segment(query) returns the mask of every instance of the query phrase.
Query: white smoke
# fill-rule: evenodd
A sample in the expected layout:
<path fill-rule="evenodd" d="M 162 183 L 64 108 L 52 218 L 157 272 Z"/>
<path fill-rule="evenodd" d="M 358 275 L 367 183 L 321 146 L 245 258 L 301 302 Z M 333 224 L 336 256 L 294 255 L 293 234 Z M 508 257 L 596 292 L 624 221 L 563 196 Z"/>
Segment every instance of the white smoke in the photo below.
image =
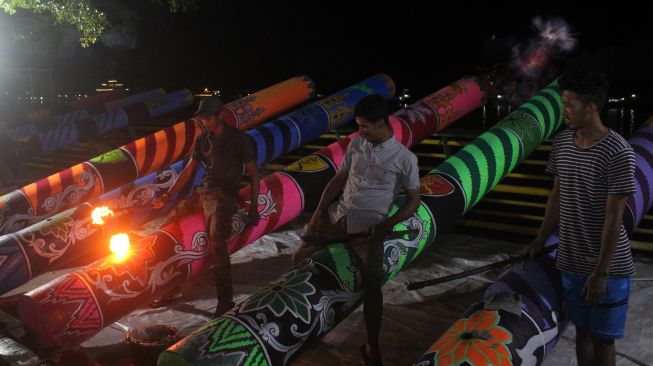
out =
<path fill-rule="evenodd" d="M 136 48 L 137 44 L 136 39 L 133 34 L 133 30 L 129 27 L 122 25 L 113 26 L 101 34 L 99 41 L 105 46 L 111 48 L 115 48 L 132 49 Z"/>
<path fill-rule="evenodd" d="M 532 19 L 532 24 L 538 32 L 532 39 L 514 46 L 512 52 L 513 58 L 511 64 L 525 76 L 531 78 L 538 78 L 549 63 L 553 57 L 573 50 L 577 42 L 572 33 L 569 25 L 562 18 L 552 18 L 546 19 L 538 16 Z"/>
<path fill-rule="evenodd" d="M 511 96 L 514 101 L 522 101 L 541 88 L 543 84 L 550 82 L 552 77 L 553 60 L 573 50 L 577 43 L 571 28 L 565 20 L 556 17 L 548 18 L 537 16 L 532 19 L 531 23 L 536 32 L 531 38 L 512 47 L 512 58 L 510 64 L 513 76 L 508 77 L 513 80 L 510 86 L 505 86 L 503 92 Z"/>
<path fill-rule="evenodd" d="M 573 36 L 570 30 L 570 28 L 564 20 L 560 18 L 556 18 L 544 19 L 538 16 L 538 17 L 533 18 L 532 23 L 539 32 L 541 42 L 548 46 L 549 48 L 558 49 L 564 51 L 571 51 L 576 45 L 577 41 Z"/>

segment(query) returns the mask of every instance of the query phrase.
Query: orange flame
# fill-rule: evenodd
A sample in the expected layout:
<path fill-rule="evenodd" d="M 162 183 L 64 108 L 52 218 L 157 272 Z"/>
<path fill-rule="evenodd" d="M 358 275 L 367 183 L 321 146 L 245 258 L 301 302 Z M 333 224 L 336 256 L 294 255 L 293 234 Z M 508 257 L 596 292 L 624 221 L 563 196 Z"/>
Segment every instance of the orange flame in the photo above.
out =
<path fill-rule="evenodd" d="M 124 233 L 114 234 L 110 239 L 110 251 L 114 254 L 116 262 L 121 262 L 129 255 L 130 247 L 130 241 L 128 235 Z"/>
<path fill-rule="evenodd" d="M 94 209 L 91 214 L 92 219 L 92 223 L 98 225 L 102 225 L 106 222 L 102 218 L 109 215 L 114 216 L 114 212 L 111 210 L 106 206 L 102 206 Z"/>

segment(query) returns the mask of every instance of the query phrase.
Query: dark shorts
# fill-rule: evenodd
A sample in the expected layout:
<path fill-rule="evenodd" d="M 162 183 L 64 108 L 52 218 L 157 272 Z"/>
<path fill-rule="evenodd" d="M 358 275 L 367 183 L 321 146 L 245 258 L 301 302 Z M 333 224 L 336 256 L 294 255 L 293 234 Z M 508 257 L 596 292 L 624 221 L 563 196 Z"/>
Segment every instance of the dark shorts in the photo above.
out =
<path fill-rule="evenodd" d="M 605 295 L 598 303 L 591 306 L 586 306 L 582 297 L 582 290 L 586 280 L 587 276 L 570 273 L 566 272 L 562 272 L 562 282 L 566 300 L 570 311 L 571 320 L 575 326 L 587 328 L 593 336 L 606 339 L 622 339 L 624 336 L 624 332 L 627 314 L 631 277 L 629 276 L 618 277 L 608 276 Z"/>

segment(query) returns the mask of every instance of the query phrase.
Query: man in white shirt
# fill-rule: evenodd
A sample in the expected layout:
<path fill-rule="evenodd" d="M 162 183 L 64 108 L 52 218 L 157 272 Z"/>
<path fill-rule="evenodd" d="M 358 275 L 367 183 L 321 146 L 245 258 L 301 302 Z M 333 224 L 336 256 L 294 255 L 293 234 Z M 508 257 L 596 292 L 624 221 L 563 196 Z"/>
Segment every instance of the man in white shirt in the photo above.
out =
<path fill-rule="evenodd" d="M 382 365 L 378 338 L 383 308 L 381 287 L 383 278 L 384 236 L 398 223 L 410 217 L 419 205 L 419 172 L 416 156 L 394 138 L 388 119 L 388 106 L 380 95 L 374 94 L 364 98 L 355 105 L 354 113 L 359 129 L 359 135 L 353 138 L 348 147 L 341 167 L 325 188 L 317 208 L 306 227 L 304 235 L 305 241 L 293 256 L 293 263 L 297 264 L 313 252 L 324 246 L 330 240 L 311 240 L 311 238 L 329 238 L 335 240 L 346 240 L 350 234 L 357 234 L 348 241 L 356 254 L 364 285 L 364 312 L 369 342 L 360 349 L 367 365 Z M 389 209 L 403 187 L 407 200 L 392 217 L 388 217 Z M 332 203 L 341 191 L 341 195 L 337 201 Z"/>

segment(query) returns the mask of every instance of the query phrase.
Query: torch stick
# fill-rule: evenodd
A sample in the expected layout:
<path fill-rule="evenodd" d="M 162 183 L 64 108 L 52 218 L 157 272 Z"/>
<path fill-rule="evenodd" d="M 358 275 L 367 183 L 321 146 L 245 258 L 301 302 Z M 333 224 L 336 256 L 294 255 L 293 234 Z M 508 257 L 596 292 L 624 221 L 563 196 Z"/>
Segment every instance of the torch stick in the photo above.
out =
<path fill-rule="evenodd" d="M 478 267 L 465 271 L 442 277 L 409 283 L 406 284 L 407 290 L 416 290 L 425 287 L 439 284 L 467 277 L 485 272 L 494 269 L 499 268 L 529 259 L 527 255 L 523 254 L 518 256 L 512 256 L 507 259 L 501 261 Z M 548 254 L 557 248 L 557 245 L 552 245 L 540 251 L 537 255 Z"/>
<path fill-rule="evenodd" d="M 300 235 L 300 238 L 305 241 L 338 241 L 352 239 L 362 239 L 370 236 L 368 233 L 357 233 L 355 234 L 350 234 L 344 237 L 332 237 L 327 235 L 321 234 L 304 234 Z M 417 229 L 407 229 L 405 230 L 393 231 L 387 232 L 384 236 L 385 239 L 392 238 L 399 238 L 404 235 L 416 234 L 420 231 Z"/>

